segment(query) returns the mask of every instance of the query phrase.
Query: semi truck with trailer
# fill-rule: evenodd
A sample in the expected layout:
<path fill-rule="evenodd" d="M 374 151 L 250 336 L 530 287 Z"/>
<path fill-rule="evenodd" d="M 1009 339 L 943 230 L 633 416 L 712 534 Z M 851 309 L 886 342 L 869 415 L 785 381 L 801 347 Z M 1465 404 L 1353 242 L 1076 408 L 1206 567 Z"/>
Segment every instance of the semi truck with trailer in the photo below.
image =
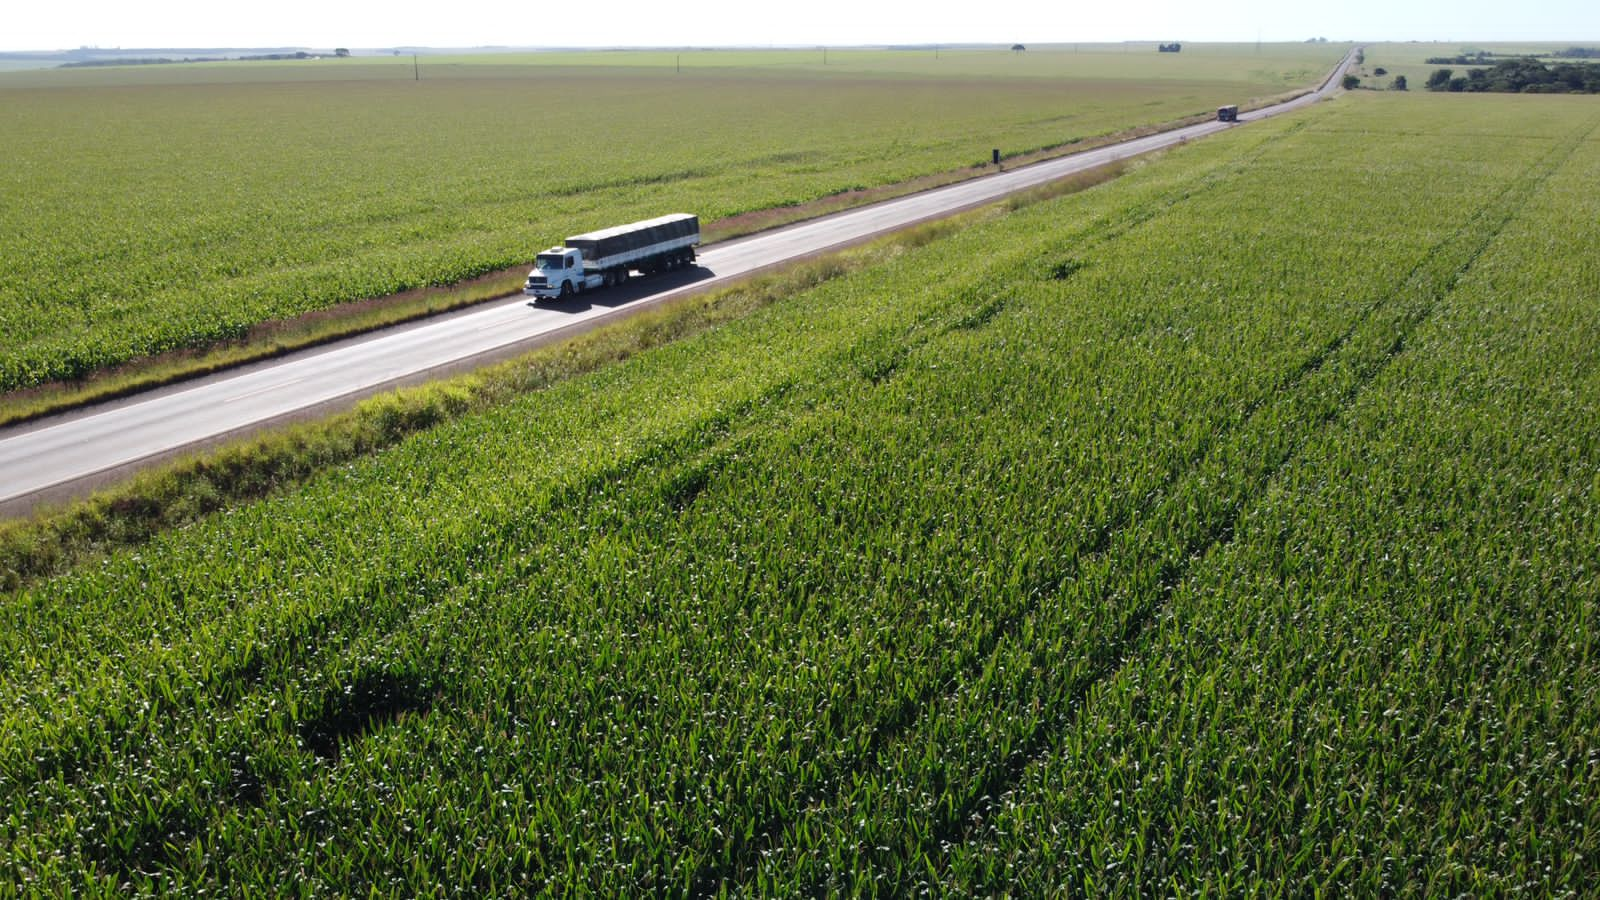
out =
<path fill-rule="evenodd" d="M 635 270 L 647 275 L 681 268 L 693 263 L 700 236 L 698 216 L 678 213 L 566 238 L 565 244 L 539 253 L 524 285 L 524 294 L 539 299 L 563 298 L 594 288 L 625 283 Z"/>

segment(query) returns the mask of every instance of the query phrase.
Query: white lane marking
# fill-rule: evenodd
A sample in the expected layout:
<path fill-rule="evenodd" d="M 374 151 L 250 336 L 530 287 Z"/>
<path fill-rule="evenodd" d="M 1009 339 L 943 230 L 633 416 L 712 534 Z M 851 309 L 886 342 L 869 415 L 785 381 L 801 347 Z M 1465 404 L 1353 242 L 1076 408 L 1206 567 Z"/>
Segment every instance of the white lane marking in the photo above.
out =
<path fill-rule="evenodd" d="M 308 375 L 296 378 L 274 382 L 249 392 L 233 395 L 223 399 L 223 403 L 235 403 L 267 393 L 282 390 L 307 381 Z"/>

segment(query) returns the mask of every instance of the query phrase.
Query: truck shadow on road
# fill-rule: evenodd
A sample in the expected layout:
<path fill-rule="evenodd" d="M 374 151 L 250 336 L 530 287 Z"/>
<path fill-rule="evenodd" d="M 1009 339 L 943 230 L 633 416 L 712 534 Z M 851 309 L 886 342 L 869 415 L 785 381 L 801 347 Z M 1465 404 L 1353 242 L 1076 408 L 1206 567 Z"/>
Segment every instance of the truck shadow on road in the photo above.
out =
<path fill-rule="evenodd" d="M 697 265 L 678 271 L 648 276 L 636 276 L 624 285 L 594 289 L 562 299 L 547 299 L 527 298 L 527 304 L 536 308 L 575 314 L 597 307 L 617 308 L 715 278 L 715 273 Z"/>

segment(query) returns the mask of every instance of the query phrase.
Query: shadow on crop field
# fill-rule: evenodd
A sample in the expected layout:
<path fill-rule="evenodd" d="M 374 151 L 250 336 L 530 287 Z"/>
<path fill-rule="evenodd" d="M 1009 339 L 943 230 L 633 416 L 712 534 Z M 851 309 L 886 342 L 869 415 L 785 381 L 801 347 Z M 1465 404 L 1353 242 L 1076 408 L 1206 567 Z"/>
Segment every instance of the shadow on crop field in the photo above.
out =
<path fill-rule="evenodd" d="M 342 744 L 409 713 L 425 713 L 431 708 L 433 697 L 422 680 L 414 675 L 399 675 L 383 672 L 369 672 L 362 674 L 342 691 L 333 693 L 326 698 L 320 711 L 302 723 L 299 730 L 306 747 L 319 758 L 337 759 Z"/>

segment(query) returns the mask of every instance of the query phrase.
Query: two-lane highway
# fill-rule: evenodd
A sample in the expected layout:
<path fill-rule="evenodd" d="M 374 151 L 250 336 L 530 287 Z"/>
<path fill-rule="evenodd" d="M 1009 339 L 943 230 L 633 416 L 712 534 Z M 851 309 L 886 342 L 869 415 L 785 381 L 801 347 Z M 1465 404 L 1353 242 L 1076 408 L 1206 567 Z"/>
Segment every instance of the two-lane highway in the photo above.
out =
<path fill-rule="evenodd" d="M 274 424 L 340 408 L 383 390 L 483 364 L 688 293 L 702 291 L 766 269 L 988 203 L 1078 173 L 1235 127 L 1217 122 L 1207 122 L 991 175 L 702 249 L 697 271 L 660 277 L 550 305 L 530 306 L 519 296 L 458 313 L 347 340 L 146 395 L 0 431 L 0 514 L 18 515 L 39 502 L 73 496 L 149 464 Z M 1248 121 L 1297 109 L 1330 94 L 1355 56 L 1352 52 L 1318 90 L 1287 103 L 1242 115 Z"/>

